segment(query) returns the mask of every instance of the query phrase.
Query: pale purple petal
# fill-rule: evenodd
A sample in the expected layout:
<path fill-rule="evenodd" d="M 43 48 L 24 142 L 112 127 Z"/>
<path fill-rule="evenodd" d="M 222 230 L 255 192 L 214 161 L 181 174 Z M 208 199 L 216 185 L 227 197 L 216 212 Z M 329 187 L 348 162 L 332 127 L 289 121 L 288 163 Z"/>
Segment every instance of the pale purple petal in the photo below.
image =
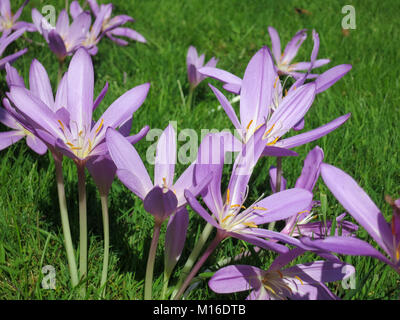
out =
<path fill-rule="evenodd" d="M 92 176 L 99 190 L 101 195 L 106 195 L 108 194 L 115 176 L 117 169 L 114 163 L 108 154 L 107 156 L 90 157 L 86 163 L 86 167 Z"/>
<path fill-rule="evenodd" d="M 330 252 L 334 252 L 339 254 L 359 256 L 370 256 L 374 258 L 378 259 L 387 264 L 393 266 L 392 262 L 383 255 L 368 243 L 357 238 L 349 237 L 339 237 L 329 237 L 325 239 L 321 240 L 312 240 L 306 237 L 301 238 L 301 242 L 310 247 L 318 248 L 318 249 Z"/>
<path fill-rule="evenodd" d="M 55 30 L 51 30 L 48 34 L 48 37 L 49 47 L 55 54 L 59 60 L 64 60 L 67 55 L 67 50 L 65 46 L 64 40 L 61 37 Z"/>
<path fill-rule="evenodd" d="M 40 155 L 42 155 L 46 153 L 47 151 L 47 147 L 45 143 L 43 142 L 37 137 L 33 135 L 28 135 L 26 141 L 28 146 L 35 152 Z"/>
<path fill-rule="evenodd" d="M 177 262 L 178 262 L 184 247 L 186 239 L 186 235 L 189 222 L 189 215 L 185 207 L 181 207 L 169 220 L 165 236 L 164 269 L 167 274 L 171 274 Z"/>
<path fill-rule="evenodd" d="M 253 210 L 255 218 L 251 220 L 257 225 L 267 223 L 278 220 L 283 220 L 308 208 L 311 203 L 313 196 L 311 192 L 303 189 L 294 188 L 275 193 L 264 199 L 256 203 L 247 210 Z M 255 207 L 260 207 L 268 210 L 251 209 Z"/>
<path fill-rule="evenodd" d="M 42 64 L 38 60 L 34 59 L 31 64 L 29 75 L 30 91 L 34 93 L 38 97 L 51 109 L 54 110 L 54 98 L 51 85 L 50 80 L 46 71 Z"/>
<path fill-rule="evenodd" d="M 331 132 L 339 127 L 345 122 L 347 121 L 351 114 L 349 113 L 342 116 L 318 128 L 309 131 L 304 133 L 299 134 L 289 138 L 283 139 L 277 142 L 274 146 L 285 148 L 293 148 L 307 143 L 318 139 L 322 137 Z"/>
<path fill-rule="evenodd" d="M 114 29 L 107 33 L 111 33 L 114 36 L 122 36 L 142 43 L 146 43 L 147 41 L 143 35 L 142 35 L 138 32 L 132 29 L 128 28 L 118 28 Z"/>
<path fill-rule="evenodd" d="M 198 214 L 207 222 L 213 226 L 218 229 L 221 229 L 219 225 L 217 223 L 210 215 L 201 205 L 189 190 L 185 190 L 184 194 L 186 199 L 188 203 L 194 211 Z"/>
<path fill-rule="evenodd" d="M 318 77 L 315 81 L 316 87 L 316 93 L 318 93 L 322 92 L 326 90 L 339 80 L 346 74 L 351 70 L 352 66 L 348 64 L 343 64 L 334 67 L 326 71 L 320 75 Z"/>
<path fill-rule="evenodd" d="M 28 50 L 29 49 L 24 49 L 5 57 L 4 58 L 0 60 L 0 69 L 3 69 L 4 67 L 7 63 L 11 63 L 13 62 L 21 56 L 25 54 Z"/>
<path fill-rule="evenodd" d="M 83 10 L 78 1 L 74 0 L 76 1 L 72 1 L 72 3 L 70 5 L 70 13 L 73 19 L 76 19 L 83 11 Z"/>
<path fill-rule="evenodd" d="M 281 62 L 284 63 L 289 64 L 297 54 L 298 51 L 302 43 L 303 43 L 307 36 L 306 29 L 305 29 L 298 31 L 296 34 L 289 42 L 286 46 L 283 54 Z"/>
<path fill-rule="evenodd" d="M 146 98 L 150 87 L 150 83 L 144 83 L 146 84 L 139 85 L 128 91 L 121 96 L 110 105 L 100 118 L 94 127 L 94 128 L 98 128 L 103 120 L 105 128 L 109 127 L 116 128 L 123 124 L 132 117 L 132 114 L 142 105 Z M 103 130 L 97 135 L 99 139 L 104 132 Z"/>
<path fill-rule="evenodd" d="M 69 28 L 69 19 L 67 11 L 64 9 L 60 12 L 56 25 L 56 31 L 61 37 L 65 39 L 68 34 Z M 72 8 L 72 3 L 71 6 Z"/>
<path fill-rule="evenodd" d="M 277 77 L 277 76 L 271 55 L 267 47 L 264 47 L 254 55 L 247 66 L 242 83 L 240 99 L 240 119 L 242 127 L 247 129 L 251 134 L 261 124 L 265 122 L 265 118 L 272 102 L 273 92 L 273 85 Z"/>
<path fill-rule="evenodd" d="M 172 125 L 170 123 L 158 139 L 156 150 L 154 178 L 154 185 L 162 186 L 165 185 L 169 187 L 173 186 L 175 167 L 177 154 L 176 151 L 176 139 L 177 141 L 176 133 Z"/>
<path fill-rule="evenodd" d="M 271 166 L 269 170 L 270 182 L 271 188 L 273 193 L 276 193 L 276 184 L 277 172 L 277 168 L 273 166 Z M 286 190 L 287 186 L 287 182 L 286 180 L 282 175 L 281 178 L 281 187 L 279 191 L 281 191 Z"/>
<path fill-rule="evenodd" d="M 18 131 L 9 131 L 7 132 L 0 132 L 0 150 L 2 150 L 17 142 L 23 138 L 24 136 L 25 135 Z"/>
<path fill-rule="evenodd" d="M 256 235 L 251 234 L 252 230 L 247 230 L 247 232 L 245 233 L 231 232 L 226 233 L 230 236 L 244 241 L 254 245 L 261 248 L 268 250 L 271 250 L 280 253 L 284 253 L 288 252 L 289 249 L 285 246 L 281 244 L 279 244 L 275 241 L 265 240 L 261 238 Z"/>
<path fill-rule="evenodd" d="M 224 110 L 234 126 L 240 132 L 242 131 L 242 127 L 239 121 L 233 108 L 227 98 L 217 89 L 210 84 L 209 85 L 210 87 L 214 93 L 221 105 Z"/>
<path fill-rule="evenodd" d="M 23 77 L 21 77 L 16 69 L 9 64 L 6 64 L 5 68 L 6 72 L 6 80 L 9 87 L 13 86 L 11 85 L 25 87 L 25 85 Z"/>
<path fill-rule="evenodd" d="M 264 271 L 256 267 L 245 265 L 232 265 L 219 269 L 211 278 L 208 283 L 209 287 L 216 293 L 228 293 L 246 291 L 253 289 L 259 289 L 262 285 L 261 280 L 265 273 Z"/>
<path fill-rule="evenodd" d="M 93 105 L 93 112 L 96 109 L 101 102 L 105 96 L 108 90 L 109 84 L 107 81 L 104 87 L 96 99 Z"/>
<path fill-rule="evenodd" d="M 365 228 L 365 229 L 378 244 L 390 255 L 393 251 L 392 233 L 389 225 L 379 209 L 361 187 L 360 187 L 355 180 L 346 173 L 339 169 L 331 165 L 323 163 L 321 167 L 321 174 L 324 181 L 329 189 L 346 210 L 350 214 L 351 214 L 358 223 Z"/>
<path fill-rule="evenodd" d="M 173 191 L 169 190 L 166 191 L 161 188 L 156 186 L 147 194 L 143 201 L 144 209 L 155 217 L 156 222 L 161 222 L 168 218 L 172 213 L 174 213 L 177 208 L 177 199 Z"/>
<path fill-rule="evenodd" d="M 268 27 L 268 31 L 271 39 L 272 51 L 273 54 L 276 62 L 279 62 L 281 57 L 281 45 L 279 36 L 277 30 L 272 27 Z"/>
<path fill-rule="evenodd" d="M 87 131 L 91 128 L 93 104 L 94 76 L 93 64 L 90 56 L 85 49 L 79 49 L 73 57 L 70 63 L 68 70 L 67 87 L 68 85 L 68 110 L 71 115 L 71 121 L 76 123 L 79 131 L 84 129 Z"/>
<path fill-rule="evenodd" d="M 108 148 L 110 155 L 118 169 L 124 169 L 131 173 L 142 186 L 140 190 L 144 192 L 139 193 L 143 196 L 149 192 L 153 185 L 148 174 L 144 165 L 140 157 L 135 148 L 131 145 L 127 139 L 115 130 L 111 128 L 107 128 L 106 139 Z M 120 180 L 121 178 L 119 174 Z"/>

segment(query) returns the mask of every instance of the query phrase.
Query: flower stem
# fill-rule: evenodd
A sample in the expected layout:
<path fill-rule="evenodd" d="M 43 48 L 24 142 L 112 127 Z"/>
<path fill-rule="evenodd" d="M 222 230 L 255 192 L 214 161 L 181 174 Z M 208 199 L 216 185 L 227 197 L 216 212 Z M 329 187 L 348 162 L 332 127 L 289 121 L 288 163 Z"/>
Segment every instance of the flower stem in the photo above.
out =
<path fill-rule="evenodd" d="M 185 278 L 186 278 L 193 266 L 204 246 L 210 235 L 212 230 L 213 230 L 213 226 L 211 224 L 207 223 L 197 242 L 185 264 L 181 272 L 181 274 L 177 284 L 172 295 L 172 297 L 174 297 L 181 286 Z"/>
<path fill-rule="evenodd" d="M 190 86 L 188 95 L 187 99 L 186 106 L 187 111 L 190 111 L 191 109 L 192 102 L 193 98 L 193 95 L 195 87 L 191 86 Z"/>
<path fill-rule="evenodd" d="M 100 286 L 102 289 L 101 298 L 104 298 L 107 278 L 109 259 L 109 227 L 108 204 L 108 198 L 107 194 L 102 194 L 100 195 L 101 199 L 102 213 L 103 221 L 104 243 L 104 247 L 103 264 L 101 280 Z"/>
<path fill-rule="evenodd" d="M 55 163 L 56 175 L 57 187 L 62 226 L 67 257 L 72 285 L 73 288 L 79 283 L 78 274 L 74 251 L 71 234 L 66 200 L 64 182 L 62 168 L 62 156 L 54 153 L 52 153 Z"/>
<path fill-rule="evenodd" d="M 147 300 L 151 300 L 152 298 L 152 293 L 153 275 L 154 267 L 156 252 L 157 247 L 160 233 L 161 225 L 163 223 L 155 221 L 154 231 L 153 232 L 153 236 L 149 252 L 146 270 L 144 294 L 144 299 Z"/>
<path fill-rule="evenodd" d="M 182 295 L 185 291 L 186 289 L 189 285 L 191 281 L 198 272 L 201 267 L 205 262 L 210 255 L 224 238 L 225 237 L 222 233 L 218 232 L 217 233 L 217 234 L 209 246 L 206 250 L 193 268 L 190 273 L 185 280 L 183 284 L 180 288 L 178 292 L 174 297 L 173 300 L 179 300 Z"/>
<path fill-rule="evenodd" d="M 276 182 L 275 193 L 277 193 L 281 191 L 282 179 L 282 157 L 277 157 L 277 165 Z M 269 230 L 273 230 L 275 226 L 275 221 L 274 221 L 270 223 L 268 227 Z"/>
<path fill-rule="evenodd" d="M 87 256 L 88 252 L 87 235 L 87 212 L 86 199 L 85 166 L 82 162 L 78 161 L 76 163 L 77 167 L 78 177 L 78 183 L 79 205 L 79 210 L 80 232 L 80 246 L 79 271 L 81 280 L 87 276 Z M 85 287 L 83 287 L 82 294 L 83 296 L 86 292 Z"/>
<path fill-rule="evenodd" d="M 165 300 L 166 299 L 166 295 L 168 290 L 168 285 L 170 277 L 170 273 L 169 275 L 168 273 L 164 271 L 163 287 L 162 292 L 162 300 Z"/>

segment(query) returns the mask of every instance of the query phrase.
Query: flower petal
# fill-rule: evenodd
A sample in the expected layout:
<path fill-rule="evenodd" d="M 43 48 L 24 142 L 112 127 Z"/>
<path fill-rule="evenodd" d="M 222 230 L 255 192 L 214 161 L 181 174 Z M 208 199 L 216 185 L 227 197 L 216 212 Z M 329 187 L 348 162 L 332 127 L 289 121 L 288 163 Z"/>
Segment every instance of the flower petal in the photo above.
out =
<path fill-rule="evenodd" d="M 389 225 L 382 214 L 379 209 L 361 187 L 357 183 L 355 180 L 346 173 L 339 169 L 331 165 L 323 163 L 321 167 L 321 174 L 324 181 L 329 189 L 350 215 L 351 214 L 354 218 L 389 255 L 393 252 L 393 246 L 391 230 Z"/>
<path fill-rule="evenodd" d="M 262 286 L 261 279 L 264 275 L 264 271 L 256 267 L 245 265 L 232 265 L 219 269 L 212 277 L 208 283 L 209 287 L 216 293 L 228 293 L 245 291 L 253 289 L 257 289 Z"/>

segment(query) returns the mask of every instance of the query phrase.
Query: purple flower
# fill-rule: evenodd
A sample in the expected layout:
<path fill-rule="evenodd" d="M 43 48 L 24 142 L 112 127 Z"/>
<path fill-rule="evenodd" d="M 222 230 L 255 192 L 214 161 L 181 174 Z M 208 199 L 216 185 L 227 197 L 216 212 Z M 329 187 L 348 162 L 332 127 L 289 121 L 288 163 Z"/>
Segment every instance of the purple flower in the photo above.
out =
<path fill-rule="evenodd" d="M 50 24 L 35 7 L 32 11 L 32 19 L 39 33 L 44 37 L 50 48 L 56 55 L 59 60 L 62 61 L 69 55 L 74 54 L 77 49 L 81 47 L 83 43 L 86 39 L 91 25 L 91 18 L 89 12 L 82 12 L 70 25 L 68 13 L 65 9 L 60 12 L 55 27 Z"/>
<path fill-rule="evenodd" d="M 316 217 L 312 212 L 312 205 L 304 211 L 292 216 L 286 220 L 285 226 L 280 232 L 295 237 L 306 236 L 314 239 L 319 238 L 325 238 L 330 232 L 332 221 L 326 221 L 326 225 L 322 221 L 314 222 L 310 221 Z M 313 192 L 313 189 L 319 177 L 322 163 L 324 156 L 323 150 L 317 146 L 309 152 L 304 162 L 304 165 L 300 177 L 296 180 L 295 188 L 302 188 Z M 340 228 L 343 236 L 352 236 L 357 230 L 357 226 L 350 222 L 342 221 L 346 214 L 345 213 L 336 218 L 336 225 L 335 234 L 338 235 Z M 272 167 L 270 170 L 270 178 L 272 191 L 276 192 L 275 188 L 276 182 L 276 168 Z M 282 176 L 281 191 L 286 190 L 286 181 Z M 316 201 L 313 201 L 313 205 L 316 205 Z"/>
<path fill-rule="evenodd" d="M 4 149 L 25 137 L 28 146 L 35 152 L 41 155 L 46 153 L 47 149 L 46 145 L 38 137 L 34 129 L 30 124 L 29 120 L 19 113 L 11 106 L 10 102 L 6 97 L 3 100 L 4 109 L 0 107 L 0 122 L 14 130 L 0 133 L 0 150 Z M 6 67 L 6 79 L 9 87 L 13 86 L 19 86 L 25 88 L 25 84 L 23 78 L 18 73 L 16 69 L 7 64 Z M 32 84 L 32 90 L 38 89 L 32 83 L 36 78 L 36 74 L 44 67 L 36 60 L 34 60 L 30 70 L 30 80 Z M 46 79 L 42 79 L 42 83 L 46 83 Z"/>
<path fill-rule="evenodd" d="M 362 188 L 358 185 L 356 181 L 346 173 L 339 169 L 331 165 L 325 163 L 321 165 L 321 174 L 325 183 L 336 198 L 349 213 L 369 234 L 388 256 L 385 256 L 368 243 L 356 238 L 350 237 L 329 237 L 323 240 L 300 239 L 308 246 L 341 254 L 363 256 L 370 256 L 378 259 L 391 266 L 394 270 L 400 274 L 400 219 L 399 208 L 400 200 L 396 200 L 392 204 L 394 208 L 393 216 L 391 224 L 387 222 L 381 212 Z"/>
<path fill-rule="evenodd" d="M 121 27 L 119 26 L 123 25 L 128 22 L 134 22 L 134 19 L 132 17 L 125 15 L 120 15 L 112 17 L 113 4 L 108 4 L 104 5 L 102 4 L 99 6 L 96 0 L 88 0 L 88 2 L 92 12 L 97 20 L 101 15 L 101 32 L 118 45 L 125 46 L 129 44 L 127 41 L 118 37 L 125 37 L 139 42 L 146 43 L 146 39 L 142 35 L 136 31 L 130 28 Z M 73 1 L 71 4 L 70 9 L 71 14 L 74 18 L 83 12 L 83 10 L 77 1 Z M 103 12 L 106 7 L 107 9 Z"/>
<path fill-rule="evenodd" d="M 146 211 L 153 215 L 158 222 L 164 221 L 179 208 L 186 204 L 186 200 L 184 196 L 184 190 L 191 188 L 196 195 L 203 187 L 194 184 L 193 177 L 193 165 L 190 165 L 174 183 L 174 177 L 176 158 L 176 133 L 172 126 L 168 125 L 161 135 L 157 144 L 154 172 L 154 183 L 152 182 L 142 161 L 136 150 L 123 135 L 112 129 L 108 129 L 106 135 L 107 146 L 111 157 L 117 168 L 117 175 L 121 182 L 142 200 Z M 196 191 L 197 187 L 201 189 Z"/>
<path fill-rule="evenodd" d="M 26 31 L 33 32 L 37 31 L 35 25 L 21 21 L 17 21 L 20 17 L 25 6 L 28 4 L 29 0 L 26 0 L 23 4 L 17 11 L 14 15 L 12 12 L 9 0 L 0 0 L 0 30 L 3 34 L 3 36 L 9 34 L 13 31 L 17 31 L 23 29 Z"/>
<path fill-rule="evenodd" d="M 210 288 L 217 293 L 229 293 L 247 291 L 251 291 L 247 299 L 252 300 L 285 300 L 288 298 L 292 300 L 324 300 L 339 299 L 326 287 L 325 283 L 332 282 L 345 279 L 351 276 L 355 271 L 354 267 L 346 263 L 327 261 L 315 261 L 310 263 L 300 264 L 282 269 L 285 265 L 290 263 L 298 254 L 297 249 L 293 249 L 288 252 L 279 256 L 266 271 L 259 268 L 247 265 L 233 265 L 222 268 L 215 273 L 208 283 Z"/>
<path fill-rule="evenodd" d="M 310 70 L 324 65 L 331 61 L 328 59 L 322 59 L 316 60 L 312 62 L 306 62 L 292 63 L 292 61 L 296 56 L 301 45 L 307 37 L 306 29 L 300 30 L 296 34 L 289 42 L 286 46 L 284 51 L 285 52 L 281 53 L 281 45 L 279 36 L 277 31 L 272 27 L 268 27 L 268 31 L 271 39 L 272 45 L 272 52 L 276 63 L 276 67 L 278 71 L 279 75 L 289 75 L 297 79 L 302 77 L 304 75 L 296 71 L 306 70 Z M 319 75 L 313 74 L 308 74 L 306 78 L 314 78 Z M 318 47 L 315 48 L 316 51 L 315 56 L 318 51 L 319 47 L 319 41 L 318 43 Z"/>
<path fill-rule="evenodd" d="M 198 70 L 204 66 L 214 68 L 219 60 L 213 57 L 204 65 L 205 56 L 203 53 L 200 57 L 195 47 L 190 46 L 188 50 L 186 61 L 187 66 L 188 78 L 191 88 L 193 89 L 199 85 L 201 81 L 203 81 L 206 77 L 199 73 Z"/>
<path fill-rule="evenodd" d="M 0 38 L 0 57 L 1 57 L 6 49 L 10 44 L 21 36 L 26 30 L 25 28 L 20 28 L 20 29 L 11 34 L 9 33 L 3 33 L 1 37 Z M 7 63 L 11 63 L 24 54 L 29 50 L 25 48 L 25 49 L 19 51 L 15 53 L 0 59 L 0 69 L 3 69 L 4 67 Z"/>
<path fill-rule="evenodd" d="M 267 123 L 265 134 L 263 138 L 266 144 L 265 155 L 271 155 L 267 150 L 272 146 L 283 149 L 287 149 L 302 145 L 322 137 L 340 126 L 349 118 L 350 114 L 342 116 L 319 128 L 285 139 L 281 139 L 287 132 L 299 126 L 314 100 L 318 87 L 316 83 L 302 84 L 305 79 L 299 79 L 288 91 L 286 95 L 282 97 L 282 86 L 273 64 L 272 58 L 267 47 L 263 47 L 251 59 L 246 69 L 240 88 L 240 122 L 228 100 L 219 90 L 210 85 L 210 86 L 232 123 L 238 131 L 243 143 L 247 141 L 262 124 Z M 216 72 L 209 72 L 211 68 L 202 68 L 198 72 L 211 76 L 217 78 Z M 319 84 L 330 84 L 329 79 Z M 277 148 L 274 155 L 279 156 Z"/>
<path fill-rule="evenodd" d="M 85 162 L 92 157 L 108 154 L 105 142 L 105 133 L 108 127 L 119 128 L 132 118 L 132 114 L 141 106 L 147 95 L 150 86 L 148 83 L 135 87 L 124 94 L 108 107 L 97 122 L 93 121 L 92 114 L 104 95 L 104 90 L 95 102 L 93 98 L 94 84 L 94 75 L 93 66 L 90 56 L 85 49 L 81 48 L 72 58 L 68 71 L 62 79 L 57 90 L 56 98 L 54 100 L 47 74 L 44 68 L 39 68 L 32 80 L 30 90 L 19 86 L 11 86 L 10 91 L 7 95 L 16 108 L 29 122 L 39 136 L 47 145 L 61 153 L 77 161 Z"/>
<path fill-rule="evenodd" d="M 246 209 L 243 205 L 248 195 L 248 183 L 253 169 L 263 150 L 264 144 L 262 140 L 263 128 L 260 128 L 247 144 L 246 143 L 236 159 L 225 197 L 221 193 L 221 180 L 223 164 L 224 147 L 218 140 L 219 136 L 209 136 L 210 147 L 207 154 L 199 155 L 203 162 L 197 161 L 195 172 L 195 176 L 198 180 L 211 175 L 212 179 L 208 186 L 207 192 L 202 193 L 203 201 L 211 212 L 211 215 L 206 211 L 189 190 L 185 190 L 185 196 L 192 209 L 218 230 L 223 237 L 232 237 L 240 239 L 265 249 L 269 249 L 279 252 L 286 252 L 288 248 L 274 241 L 264 240 L 267 238 L 279 240 L 283 237 L 279 233 L 257 227 L 277 220 L 283 220 L 307 208 L 311 203 L 312 195 L 309 191 L 301 189 L 291 189 L 277 193 L 257 201 Z M 204 163 L 204 159 L 210 159 L 216 154 L 222 155 L 221 160 L 215 164 L 209 160 Z"/>

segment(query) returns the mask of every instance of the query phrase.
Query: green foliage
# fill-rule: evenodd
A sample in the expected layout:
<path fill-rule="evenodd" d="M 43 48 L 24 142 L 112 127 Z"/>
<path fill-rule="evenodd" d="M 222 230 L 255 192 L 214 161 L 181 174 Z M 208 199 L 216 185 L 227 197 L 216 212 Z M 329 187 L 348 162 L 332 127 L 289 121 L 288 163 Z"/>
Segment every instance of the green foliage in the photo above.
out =
<path fill-rule="evenodd" d="M 300 28 L 316 29 L 321 39 L 319 58 L 331 58 L 331 64 L 320 68 L 319 73 L 334 65 L 348 63 L 354 65 L 349 74 L 328 90 L 317 97 L 305 120 L 305 130 L 317 127 L 351 111 L 352 116 L 343 127 L 314 143 L 296 148 L 300 157 L 283 159 L 284 176 L 291 188 L 301 171 L 302 163 L 307 153 L 317 144 L 325 150 L 325 161 L 344 170 L 356 179 L 388 218 L 392 209 L 383 201 L 386 194 L 395 197 L 400 190 L 400 154 L 395 147 L 400 139 L 400 90 L 397 64 L 400 54 L 395 39 L 399 39 L 400 22 L 394 12 L 400 12 L 400 1 L 354 1 L 357 17 L 357 28 L 345 36 L 341 30 L 342 7 L 350 1 L 297 1 L 189 0 L 185 1 L 165 0 L 126 1 L 114 0 L 116 14 L 129 14 L 137 20 L 131 26 L 146 37 L 148 44 L 132 42 L 126 47 L 120 47 L 105 38 L 100 42 L 98 55 L 94 57 L 95 77 L 95 93 L 99 93 L 107 80 L 111 87 L 96 113 L 102 112 L 125 91 L 144 82 L 151 82 L 150 93 L 143 106 L 135 113 L 132 133 L 140 130 L 144 125 L 164 129 L 170 120 L 177 120 L 178 130 L 193 128 L 199 133 L 201 129 L 217 129 L 232 128 L 223 110 L 217 110 L 218 102 L 208 86 L 207 81 L 220 88 L 220 83 L 211 79 L 203 82 L 196 90 L 191 112 L 185 111 L 179 90 L 178 79 L 186 96 L 188 88 L 185 59 L 189 45 L 193 45 L 209 59 L 214 56 L 220 59 L 218 66 L 241 77 L 251 56 L 263 45 L 271 45 L 266 27 L 274 26 L 278 31 L 284 46 Z M 71 292 L 58 208 L 54 164 L 48 155 L 39 157 L 22 142 L 0 152 L 0 299 L 69 299 L 78 297 L 77 292 Z M 109 277 L 105 299 L 142 299 L 145 268 L 152 232 L 152 218 L 144 211 L 141 201 L 115 179 L 110 196 L 110 221 L 111 245 Z M 330 287 L 334 293 L 345 299 L 399 299 L 399 277 L 389 268 L 371 258 L 361 257 L 344 257 L 345 261 L 356 266 L 356 290 L 344 290 L 338 282 Z M 87 298 L 96 300 L 100 294 L 99 288 L 103 250 L 100 200 L 94 184 L 88 176 L 89 276 Z M 25 34 L 34 40 L 20 39 L 5 52 L 29 47 L 29 52 L 13 64 L 27 80 L 31 60 L 36 57 L 46 68 L 54 85 L 57 79 L 57 60 L 39 34 Z M 246 243 L 229 239 L 210 257 L 197 279 L 201 284 L 190 294 L 189 299 L 244 298 L 246 294 L 218 296 L 206 286 L 211 273 L 217 270 L 217 262 L 247 250 Z M 78 244 L 78 208 L 76 171 L 71 161 L 64 161 L 64 173 L 72 233 L 75 249 Z M 268 170 L 273 160 L 263 159 L 257 166 L 251 181 L 250 201 L 270 192 Z M 175 282 L 184 262 L 206 223 L 191 211 L 187 243 L 171 283 Z M 316 201 L 321 193 L 327 195 L 326 207 L 319 218 L 333 219 L 344 211 L 319 179 L 315 189 Z M 156 259 L 153 297 L 158 298 L 162 291 L 163 247 L 159 246 Z M 56 267 L 56 290 L 46 290 L 41 287 L 43 276 L 41 270 L 46 264 Z M 267 267 L 276 255 L 268 252 L 253 253 L 239 262 Z M 302 46 L 296 61 L 308 61 L 312 46 L 310 35 Z M 22 19 L 30 22 L 30 9 L 46 5 L 46 1 L 32 0 L 24 11 Z M 147 149 L 153 142 L 144 140 L 135 145 L 144 159 Z M 307 252 L 295 262 L 315 261 L 315 256 Z M 62 0 L 52 1 L 60 11 L 66 3 Z M 366 241 L 371 239 L 361 229 L 357 235 Z M 2 98 L 6 88 L 2 70 Z M 178 175 L 186 168 L 181 164 L 177 169 Z M 13 8 L 17 8 L 21 1 L 13 1 Z M 164 226 L 159 243 L 163 243 Z M 306 9 L 301 14 L 294 8 Z M 153 171 L 152 166 L 147 164 L 149 171 Z"/>

